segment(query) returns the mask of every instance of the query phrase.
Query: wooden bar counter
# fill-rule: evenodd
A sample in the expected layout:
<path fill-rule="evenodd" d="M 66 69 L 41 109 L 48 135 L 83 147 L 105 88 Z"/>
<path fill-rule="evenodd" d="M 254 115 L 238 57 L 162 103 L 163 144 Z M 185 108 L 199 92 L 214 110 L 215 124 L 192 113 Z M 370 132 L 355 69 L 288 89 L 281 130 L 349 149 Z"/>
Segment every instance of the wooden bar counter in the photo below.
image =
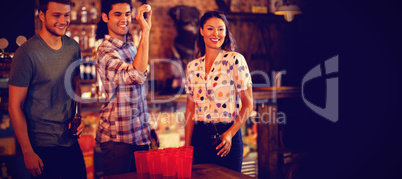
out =
<path fill-rule="evenodd" d="M 192 169 L 191 178 L 194 179 L 203 179 L 220 178 L 222 179 L 226 178 L 235 179 L 252 179 L 252 177 L 243 174 L 214 164 L 195 164 L 197 165 L 193 165 Z M 124 174 L 108 176 L 104 177 L 104 179 L 126 179 L 130 178 L 135 179 L 175 179 L 178 177 L 168 177 L 160 175 L 151 175 L 147 173 L 146 174 L 130 173 L 126 173 L 128 174 Z"/>
<path fill-rule="evenodd" d="M 283 177 L 282 171 L 280 167 L 280 152 L 279 133 L 278 124 L 280 123 L 280 119 L 278 119 L 278 105 L 277 100 L 284 98 L 296 98 L 301 97 L 300 88 L 296 87 L 291 87 L 267 87 L 253 88 L 253 92 L 254 100 L 257 106 L 256 107 L 257 115 L 255 119 L 258 124 L 257 130 L 258 136 L 257 135 L 258 167 L 258 178 L 275 179 L 279 179 Z"/>

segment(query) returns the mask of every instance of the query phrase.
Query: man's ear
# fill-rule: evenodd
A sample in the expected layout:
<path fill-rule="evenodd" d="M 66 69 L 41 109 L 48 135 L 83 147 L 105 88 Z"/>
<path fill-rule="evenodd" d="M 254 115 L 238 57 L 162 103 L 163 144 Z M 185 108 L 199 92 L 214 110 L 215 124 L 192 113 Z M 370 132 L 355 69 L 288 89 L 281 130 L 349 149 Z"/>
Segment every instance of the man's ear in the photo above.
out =
<path fill-rule="evenodd" d="M 108 21 L 108 17 L 106 13 L 102 12 L 102 19 L 106 24 Z"/>
<path fill-rule="evenodd" d="M 43 11 L 39 10 L 39 18 L 43 23 L 45 18 L 45 13 Z"/>

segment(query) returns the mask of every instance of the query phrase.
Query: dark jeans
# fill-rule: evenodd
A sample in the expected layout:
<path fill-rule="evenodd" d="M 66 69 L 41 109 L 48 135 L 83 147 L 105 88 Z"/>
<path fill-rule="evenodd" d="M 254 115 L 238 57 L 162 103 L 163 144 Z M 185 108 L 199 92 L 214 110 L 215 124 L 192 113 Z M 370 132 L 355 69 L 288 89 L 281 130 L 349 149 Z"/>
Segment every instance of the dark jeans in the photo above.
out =
<path fill-rule="evenodd" d="M 192 137 L 192 146 L 194 146 L 194 154 L 193 158 L 194 160 L 194 164 L 198 164 L 211 163 L 215 164 L 231 169 L 235 171 L 241 172 L 242 163 L 243 155 L 243 145 L 241 133 L 241 130 L 237 131 L 237 132 L 232 139 L 232 146 L 230 151 L 227 156 L 221 157 L 216 154 L 220 151 L 215 149 L 213 146 L 210 138 L 211 134 L 209 131 L 211 130 L 211 126 L 207 125 L 207 123 L 203 122 L 196 121 L 193 132 Z M 221 123 L 215 123 L 218 133 L 221 134 L 231 127 L 233 123 L 219 122 Z"/>
<path fill-rule="evenodd" d="M 104 176 L 120 174 L 133 172 L 137 172 L 136 171 L 134 152 L 139 151 L 149 150 L 149 145 L 133 145 L 124 143 L 116 142 L 108 141 L 110 142 L 105 142 L 100 144 L 102 153 L 103 167 L 103 172 Z"/>
<path fill-rule="evenodd" d="M 86 173 L 86 169 L 82 152 L 78 143 L 78 141 L 70 147 L 36 147 L 34 150 L 41 159 L 44 165 L 44 168 L 41 175 L 36 178 L 43 179 L 52 179 L 56 178 L 69 179 L 73 178 L 76 179 L 87 179 Z"/>

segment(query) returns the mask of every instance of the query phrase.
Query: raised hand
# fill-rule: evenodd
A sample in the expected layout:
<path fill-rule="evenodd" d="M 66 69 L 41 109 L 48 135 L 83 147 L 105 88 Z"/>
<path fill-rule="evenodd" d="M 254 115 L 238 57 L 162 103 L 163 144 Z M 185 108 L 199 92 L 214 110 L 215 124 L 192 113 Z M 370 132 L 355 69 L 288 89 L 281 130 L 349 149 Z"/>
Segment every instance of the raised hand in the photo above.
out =
<path fill-rule="evenodd" d="M 137 10 L 136 20 L 138 21 L 143 31 L 150 31 L 152 25 L 151 23 L 152 13 L 151 6 L 147 4 L 142 4 Z M 146 13 L 147 18 L 144 17 L 143 13 Z"/>

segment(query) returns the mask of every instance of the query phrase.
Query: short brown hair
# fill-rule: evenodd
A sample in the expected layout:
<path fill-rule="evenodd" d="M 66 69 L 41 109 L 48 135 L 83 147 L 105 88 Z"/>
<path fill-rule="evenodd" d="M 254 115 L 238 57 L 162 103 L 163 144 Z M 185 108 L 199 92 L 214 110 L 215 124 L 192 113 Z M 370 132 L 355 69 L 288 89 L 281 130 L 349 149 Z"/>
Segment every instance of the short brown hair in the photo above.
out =
<path fill-rule="evenodd" d="M 67 5 L 71 5 L 71 0 L 39 0 L 39 5 L 38 9 L 39 13 L 41 10 L 43 13 L 47 13 L 46 12 L 48 9 L 48 5 L 50 2 L 54 2 L 63 4 Z"/>

